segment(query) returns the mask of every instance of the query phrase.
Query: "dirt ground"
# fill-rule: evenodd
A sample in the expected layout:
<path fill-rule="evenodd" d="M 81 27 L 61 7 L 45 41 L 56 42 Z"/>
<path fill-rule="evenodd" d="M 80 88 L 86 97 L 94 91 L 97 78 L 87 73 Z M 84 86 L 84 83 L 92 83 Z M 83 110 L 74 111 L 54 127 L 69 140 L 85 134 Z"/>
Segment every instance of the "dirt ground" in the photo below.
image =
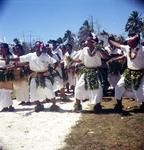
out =
<path fill-rule="evenodd" d="M 103 111 L 99 114 L 95 114 L 90 111 L 84 111 L 82 114 L 81 118 L 77 124 L 72 128 L 71 134 L 68 135 L 65 141 L 66 143 L 65 147 L 60 150 L 123 150 L 144 150 L 144 113 L 140 113 L 137 109 L 137 105 L 135 101 L 127 99 L 123 99 L 124 110 L 125 110 L 123 114 L 116 114 L 113 110 L 113 106 L 114 108 L 115 101 L 110 98 L 105 98 L 103 102 L 102 103 L 103 107 Z"/>
<path fill-rule="evenodd" d="M 92 110 L 91 110 L 93 106 L 86 102 L 82 103 L 84 112 L 80 113 L 76 113 L 71 111 L 73 109 L 74 101 L 68 102 L 60 102 L 57 104 L 61 107 L 61 111 L 55 113 L 49 111 L 49 107 L 52 103 L 45 103 L 45 112 L 35 113 L 33 110 L 35 105 L 27 106 L 22 106 L 18 105 L 18 102 L 14 100 L 14 107 L 16 108 L 16 112 L 6 113 L 0 113 L 0 150 L 64 150 L 126 150 L 144 150 L 144 113 L 140 113 L 138 110 L 138 105 L 135 101 L 128 99 L 123 99 L 124 111 L 122 114 L 115 113 L 113 107 L 114 109 L 115 102 L 113 98 L 109 97 L 104 97 L 102 104 L 103 108 L 102 112 L 98 114 L 94 114 Z"/>

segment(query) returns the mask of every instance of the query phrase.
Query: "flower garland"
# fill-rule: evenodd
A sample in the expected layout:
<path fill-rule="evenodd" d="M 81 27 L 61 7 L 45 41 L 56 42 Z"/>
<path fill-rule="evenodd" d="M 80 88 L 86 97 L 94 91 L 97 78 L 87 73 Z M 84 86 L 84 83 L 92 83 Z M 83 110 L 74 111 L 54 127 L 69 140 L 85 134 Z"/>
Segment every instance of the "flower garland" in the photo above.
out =
<path fill-rule="evenodd" d="M 98 50 L 102 50 L 103 48 L 101 44 L 97 44 L 91 51 L 90 48 L 88 48 L 88 52 L 89 56 L 93 57 L 96 53 Z"/>
<path fill-rule="evenodd" d="M 96 53 L 96 49 L 95 48 L 92 50 L 91 51 L 89 47 L 88 52 L 89 56 L 93 57 Z"/>
<path fill-rule="evenodd" d="M 131 47 L 129 50 L 129 58 L 132 60 L 134 60 L 136 57 L 140 48 L 141 47 L 137 47 L 132 49 Z"/>

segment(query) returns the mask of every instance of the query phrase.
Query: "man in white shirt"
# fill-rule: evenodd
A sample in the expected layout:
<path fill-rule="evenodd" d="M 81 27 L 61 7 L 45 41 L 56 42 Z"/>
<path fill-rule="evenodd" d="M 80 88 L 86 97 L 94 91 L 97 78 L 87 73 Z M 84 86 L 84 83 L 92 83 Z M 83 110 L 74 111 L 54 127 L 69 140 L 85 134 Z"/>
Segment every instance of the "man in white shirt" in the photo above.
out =
<path fill-rule="evenodd" d="M 53 64 L 56 63 L 56 60 L 51 57 L 47 54 L 43 52 L 44 48 L 45 48 L 43 44 L 43 43 L 38 41 L 35 45 L 35 51 L 34 53 L 30 53 L 19 57 L 19 61 L 22 63 L 27 62 L 29 62 L 29 66 L 31 71 L 32 71 L 30 83 L 30 101 L 36 103 L 35 111 L 38 112 L 44 110 L 44 106 L 39 102 L 45 100 L 46 98 L 51 99 L 52 103 L 53 103 L 51 107 L 50 108 L 51 111 L 58 111 L 59 108 L 56 106 L 55 95 L 52 84 L 52 81 L 50 77 L 49 76 L 48 70 L 48 66 Z"/>
<path fill-rule="evenodd" d="M 93 104 L 94 104 L 94 112 L 96 113 L 100 112 L 102 108 L 100 103 L 102 99 L 103 93 L 101 81 L 101 74 L 99 70 L 99 68 L 102 64 L 101 58 L 107 57 L 106 56 L 106 55 L 100 48 L 96 48 L 97 42 L 98 44 L 98 39 L 96 38 L 89 37 L 87 40 L 87 47 L 83 48 L 83 49 L 80 54 L 79 58 L 79 62 L 83 64 L 85 66 L 82 70 L 81 76 L 76 84 L 75 91 L 75 97 L 76 101 L 74 110 L 77 112 L 81 111 L 82 107 L 81 104 L 81 100 L 89 99 L 90 103 Z"/>
<path fill-rule="evenodd" d="M 115 98 L 117 101 L 117 105 L 116 103 L 115 109 L 117 112 L 121 112 L 122 110 L 122 97 L 124 94 L 126 89 L 128 88 L 132 88 L 132 90 L 138 103 L 140 103 L 140 111 L 144 112 L 144 60 L 143 62 L 144 56 L 144 45 L 143 47 L 141 43 L 140 36 L 138 35 L 134 35 L 133 37 L 129 38 L 128 43 L 128 45 L 120 45 L 120 44 L 109 39 L 109 42 L 115 46 L 119 48 L 124 52 L 126 57 L 127 57 L 127 64 L 128 68 L 117 84 L 115 88 Z"/>

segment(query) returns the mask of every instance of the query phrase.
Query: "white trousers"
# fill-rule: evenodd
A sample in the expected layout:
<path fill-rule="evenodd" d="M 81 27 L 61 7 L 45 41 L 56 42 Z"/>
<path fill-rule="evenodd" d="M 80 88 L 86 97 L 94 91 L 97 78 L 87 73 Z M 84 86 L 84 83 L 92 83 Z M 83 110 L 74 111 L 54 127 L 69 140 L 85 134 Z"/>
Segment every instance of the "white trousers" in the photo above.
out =
<path fill-rule="evenodd" d="M 123 75 L 117 84 L 115 88 L 115 99 L 119 100 L 125 95 L 126 91 L 124 81 L 124 77 Z M 139 88 L 136 90 L 135 90 L 132 88 L 133 95 L 135 99 L 136 99 L 138 103 L 140 103 L 144 102 L 144 77 L 143 77 L 140 84 Z"/>

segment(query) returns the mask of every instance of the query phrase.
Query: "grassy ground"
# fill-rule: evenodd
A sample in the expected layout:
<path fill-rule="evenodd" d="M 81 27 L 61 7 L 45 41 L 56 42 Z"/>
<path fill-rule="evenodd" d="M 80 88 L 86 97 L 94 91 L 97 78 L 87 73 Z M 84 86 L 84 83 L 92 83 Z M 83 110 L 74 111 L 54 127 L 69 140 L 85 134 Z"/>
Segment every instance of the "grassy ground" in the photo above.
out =
<path fill-rule="evenodd" d="M 122 115 L 114 113 L 113 109 L 114 105 L 114 100 L 110 101 L 106 98 L 102 103 L 104 111 L 100 114 L 95 114 L 90 111 L 89 113 L 89 111 L 82 113 L 82 116 L 79 122 L 72 129 L 72 131 L 70 135 L 68 135 L 65 141 L 67 145 L 61 150 L 123 150 L 144 150 L 144 113 L 140 113 L 136 111 L 135 112 L 136 107 L 136 103 L 134 101 L 125 99 L 123 105 L 124 103 L 124 110 L 127 112 Z"/>

